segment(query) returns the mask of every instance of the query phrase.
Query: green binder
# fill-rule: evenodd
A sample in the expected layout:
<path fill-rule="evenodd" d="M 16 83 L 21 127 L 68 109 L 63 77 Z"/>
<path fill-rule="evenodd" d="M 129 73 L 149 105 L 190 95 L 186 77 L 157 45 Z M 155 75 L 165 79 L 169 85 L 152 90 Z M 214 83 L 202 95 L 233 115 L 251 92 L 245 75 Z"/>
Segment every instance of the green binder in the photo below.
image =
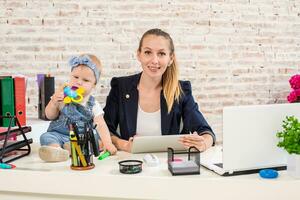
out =
<path fill-rule="evenodd" d="M 14 86 L 13 79 L 10 77 L 1 77 L 0 80 L 0 102 L 1 110 L 0 115 L 5 116 L 13 116 L 15 115 L 14 110 Z M 8 118 L 3 118 L 1 122 L 0 121 L 0 126 L 4 127 L 8 127 L 10 119 Z M 13 119 L 12 127 L 13 126 L 15 126 L 15 123 Z"/>

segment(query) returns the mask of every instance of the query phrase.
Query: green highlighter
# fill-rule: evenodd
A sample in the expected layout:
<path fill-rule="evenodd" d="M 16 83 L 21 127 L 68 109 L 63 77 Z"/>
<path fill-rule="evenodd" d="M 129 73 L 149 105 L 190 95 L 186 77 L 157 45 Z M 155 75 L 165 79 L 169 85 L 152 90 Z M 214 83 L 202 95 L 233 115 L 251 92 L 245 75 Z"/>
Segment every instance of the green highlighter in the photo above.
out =
<path fill-rule="evenodd" d="M 109 151 L 106 151 L 106 152 L 99 156 L 98 159 L 98 160 L 102 160 L 111 155 Z"/>

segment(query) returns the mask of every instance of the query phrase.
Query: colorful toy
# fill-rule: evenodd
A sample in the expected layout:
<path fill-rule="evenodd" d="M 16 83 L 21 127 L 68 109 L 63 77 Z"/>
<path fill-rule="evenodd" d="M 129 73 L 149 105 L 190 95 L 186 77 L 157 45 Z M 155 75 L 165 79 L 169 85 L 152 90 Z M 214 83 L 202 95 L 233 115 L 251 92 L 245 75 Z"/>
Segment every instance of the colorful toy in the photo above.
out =
<path fill-rule="evenodd" d="M 64 90 L 64 100 L 63 100 L 65 104 L 68 104 L 72 102 L 76 103 L 80 103 L 82 101 L 84 92 L 84 89 L 81 87 L 71 86 L 73 87 L 67 86 L 65 86 L 63 92 Z"/>

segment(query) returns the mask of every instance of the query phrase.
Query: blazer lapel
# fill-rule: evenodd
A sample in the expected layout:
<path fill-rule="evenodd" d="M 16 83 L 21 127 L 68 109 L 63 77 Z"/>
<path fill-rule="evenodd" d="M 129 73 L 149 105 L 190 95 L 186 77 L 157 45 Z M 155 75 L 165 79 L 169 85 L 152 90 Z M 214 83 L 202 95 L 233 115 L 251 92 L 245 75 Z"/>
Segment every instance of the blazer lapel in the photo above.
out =
<path fill-rule="evenodd" d="M 136 134 L 137 115 L 138 103 L 138 92 L 137 87 L 141 74 L 137 74 L 139 75 L 134 76 L 132 81 L 131 84 L 129 83 L 130 86 L 125 94 L 122 95 L 124 95 L 125 105 L 124 109 L 125 113 L 125 120 L 126 120 L 129 132 L 128 134 L 128 138 Z"/>
<path fill-rule="evenodd" d="M 161 129 L 162 135 L 168 135 L 170 134 L 170 130 L 167 128 L 170 127 L 170 122 L 171 124 L 170 120 L 171 120 L 170 116 L 168 116 L 167 104 L 163 94 L 163 90 L 161 93 L 160 102 L 161 106 L 160 104 L 161 112 Z"/>

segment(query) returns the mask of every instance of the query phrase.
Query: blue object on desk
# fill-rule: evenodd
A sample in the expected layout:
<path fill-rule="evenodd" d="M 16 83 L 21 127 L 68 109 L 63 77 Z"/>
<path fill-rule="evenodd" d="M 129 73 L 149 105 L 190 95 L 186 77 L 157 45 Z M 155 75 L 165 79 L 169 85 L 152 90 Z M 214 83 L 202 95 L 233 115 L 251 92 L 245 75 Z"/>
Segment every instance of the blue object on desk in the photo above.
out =
<path fill-rule="evenodd" d="M 3 163 L 0 163 L 0 169 L 10 169 L 13 167 L 9 164 Z"/>
<path fill-rule="evenodd" d="M 259 173 L 260 177 L 264 178 L 269 179 L 277 178 L 278 176 L 278 172 L 276 170 L 270 169 L 262 169 L 264 170 L 260 170 Z"/>

